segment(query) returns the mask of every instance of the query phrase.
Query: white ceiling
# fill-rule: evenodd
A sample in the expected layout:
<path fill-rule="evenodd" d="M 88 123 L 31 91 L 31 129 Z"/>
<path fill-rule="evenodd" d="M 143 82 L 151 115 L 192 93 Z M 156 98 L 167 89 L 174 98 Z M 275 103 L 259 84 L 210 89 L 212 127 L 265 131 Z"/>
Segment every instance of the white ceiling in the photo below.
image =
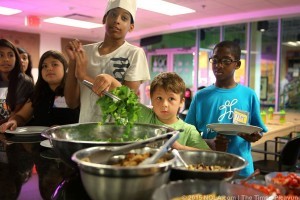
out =
<path fill-rule="evenodd" d="M 196 13 L 174 16 L 168 16 L 140 9 L 137 10 L 137 15 L 135 25 L 135 30 L 127 35 L 127 40 L 132 41 L 138 41 L 140 38 L 161 34 L 198 28 L 210 27 L 220 25 L 232 24 L 249 21 L 257 21 L 267 19 L 273 19 L 279 16 L 284 17 L 300 16 L 300 0 L 166 0 L 166 1 L 182 5 L 196 10 Z M 23 12 L 15 15 L 9 16 L 0 15 L 0 29 L 7 30 L 11 30 L 23 32 L 42 33 L 52 33 L 60 35 L 61 37 L 76 38 L 85 40 L 96 41 L 103 40 L 104 28 L 90 29 L 83 29 L 51 24 L 43 22 L 43 19 L 56 16 L 65 16 L 75 14 L 90 16 L 92 18 L 78 17 L 74 18 L 94 22 L 101 23 L 107 0 L 0 0 L 0 6 L 4 6 L 23 10 Z M 39 27 L 31 27 L 25 26 L 25 17 L 31 15 L 38 16 L 41 22 Z"/>

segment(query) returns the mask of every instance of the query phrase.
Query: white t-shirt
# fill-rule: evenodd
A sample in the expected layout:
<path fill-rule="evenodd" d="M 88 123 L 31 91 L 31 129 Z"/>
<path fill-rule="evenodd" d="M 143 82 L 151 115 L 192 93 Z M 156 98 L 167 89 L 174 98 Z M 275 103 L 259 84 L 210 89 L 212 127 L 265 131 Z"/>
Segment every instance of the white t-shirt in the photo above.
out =
<path fill-rule="evenodd" d="M 0 114 L 1 118 L 5 119 L 5 118 L 9 117 L 10 113 L 8 109 L 7 103 L 6 102 L 6 98 L 8 90 L 8 87 L 0 87 Z"/>
<path fill-rule="evenodd" d="M 286 79 L 281 80 L 280 85 L 280 94 L 282 95 L 281 98 L 281 103 L 285 105 L 288 101 L 288 92 L 287 88 L 285 88 L 288 83 L 289 85 L 289 81 L 285 78 Z"/>
<path fill-rule="evenodd" d="M 127 81 L 145 81 L 150 80 L 150 76 L 147 59 L 144 51 L 142 48 L 132 45 L 125 41 L 124 44 L 114 51 L 108 54 L 104 55 L 100 55 L 98 51 L 99 46 L 102 42 L 85 45 L 84 48 L 88 56 L 89 62 L 87 68 L 87 74 L 92 77 L 95 77 L 100 74 L 107 74 L 111 75 L 115 78 L 122 83 L 126 80 Z M 100 98 L 85 86 L 80 83 L 80 99 L 81 103 L 80 112 L 79 123 L 88 122 L 98 122 L 102 120 L 102 114 L 101 116 L 100 106 L 95 103 Z"/>

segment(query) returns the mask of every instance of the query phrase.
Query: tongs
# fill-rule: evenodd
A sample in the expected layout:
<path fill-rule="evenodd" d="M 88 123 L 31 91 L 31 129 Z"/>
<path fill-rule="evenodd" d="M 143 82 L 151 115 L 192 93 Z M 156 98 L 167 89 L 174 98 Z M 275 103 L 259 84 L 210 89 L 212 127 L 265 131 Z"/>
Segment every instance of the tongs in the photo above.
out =
<path fill-rule="evenodd" d="M 180 162 L 184 165 L 185 169 L 186 168 L 190 167 L 188 165 L 183 159 L 177 149 L 173 149 L 172 152 L 176 157 L 179 161 Z"/>
<path fill-rule="evenodd" d="M 179 132 L 181 131 L 173 131 L 173 134 L 171 138 L 165 142 L 155 154 L 141 162 L 139 165 L 144 165 L 153 164 L 167 152 L 168 152 L 169 148 L 170 147 L 171 147 L 174 142 L 179 138 Z"/>
<path fill-rule="evenodd" d="M 168 139 L 167 144 L 175 136 L 177 138 L 176 136 L 178 135 L 178 131 L 172 131 L 174 132 L 169 132 L 165 134 L 149 138 L 142 141 L 139 141 L 125 145 L 122 146 L 112 147 L 99 148 L 98 152 L 100 152 L 97 156 L 98 163 L 102 164 L 106 164 L 111 157 L 118 154 L 123 153 L 125 153 L 133 149 L 135 149 L 146 146 L 148 144 L 156 142 L 162 140 L 164 140 Z"/>
<path fill-rule="evenodd" d="M 120 101 L 121 99 L 115 95 L 109 92 L 105 91 L 102 92 L 102 93 L 107 96 L 113 99 L 114 102 Z M 86 86 L 92 90 L 93 85 L 94 84 L 86 80 L 83 80 L 82 83 Z"/>

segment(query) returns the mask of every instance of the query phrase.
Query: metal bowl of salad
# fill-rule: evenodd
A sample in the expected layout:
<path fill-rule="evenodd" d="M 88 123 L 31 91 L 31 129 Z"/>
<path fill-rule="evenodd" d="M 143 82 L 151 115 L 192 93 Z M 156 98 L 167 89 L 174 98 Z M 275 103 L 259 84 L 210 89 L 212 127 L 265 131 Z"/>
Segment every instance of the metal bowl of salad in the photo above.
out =
<path fill-rule="evenodd" d="M 84 187 L 91 199 L 96 200 L 117 200 L 121 199 L 140 200 L 140 199 L 147 200 L 151 198 L 151 196 L 155 189 L 168 182 L 172 164 L 175 162 L 175 158 L 173 154 L 169 152 L 165 153 L 159 162 L 153 164 L 139 165 L 140 162 L 158 151 L 158 149 L 146 147 L 132 150 L 128 153 L 117 155 L 110 158 L 106 164 L 99 164 L 101 161 L 101 153 L 103 153 L 100 147 L 92 147 L 78 151 L 73 154 L 72 159 L 78 164 L 80 171 L 81 179 Z"/>
<path fill-rule="evenodd" d="M 71 160 L 72 154 L 79 150 L 90 147 L 95 146 L 118 146 L 128 144 L 139 140 L 143 140 L 152 137 L 167 133 L 168 132 L 174 131 L 174 129 L 165 126 L 149 124 L 144 124 L 136 123 L 129 129 L 125 126 L 117 125 L 114 123 L 105 123 L 103 124 L 95 122 L 89 123 L 82 123 L 65 125 L 57 126 L 47 129 L 42 132 L 42 136 L 48 138 L 53 146 L 54 149 L 60 158 L 72 167 L 76 167 L 76 164 Z M 155 144 L 150 147 L 159 147 L 161 143 L 159 144 Z"/>

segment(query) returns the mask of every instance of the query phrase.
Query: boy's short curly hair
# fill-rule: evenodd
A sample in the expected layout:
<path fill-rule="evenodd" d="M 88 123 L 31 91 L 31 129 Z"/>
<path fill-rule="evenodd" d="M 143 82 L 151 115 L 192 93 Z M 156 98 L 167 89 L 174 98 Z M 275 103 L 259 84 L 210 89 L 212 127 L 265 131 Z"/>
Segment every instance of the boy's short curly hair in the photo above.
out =
<path fill-rule="evenodd" d="M 215 51 L 215 49 L 225 47 L 225 48 L 229 48 L 231 52 L 231 53 L 235 58 L 236 60 L 240 60 L 241 54 L 241 50 L 240 46 L 237 42 L 233 41 L 223 41 L 219 43 L 214 47 L 213 51 Z"/>
<path fill-rule="evenodd" d="M 179 75 L 174 72 L 162 72 L 155 77 L 151 83 L 150 88 L 150 96 L 152 96 L 154 92 L 158 87 L 162 88 L 166 91 L 170 91 L 176 93 L 176 94 L 180 94 L 181 98 L 184 98 L 185 91 L 186 89 L 185 83 L 181 77 Z"/>

